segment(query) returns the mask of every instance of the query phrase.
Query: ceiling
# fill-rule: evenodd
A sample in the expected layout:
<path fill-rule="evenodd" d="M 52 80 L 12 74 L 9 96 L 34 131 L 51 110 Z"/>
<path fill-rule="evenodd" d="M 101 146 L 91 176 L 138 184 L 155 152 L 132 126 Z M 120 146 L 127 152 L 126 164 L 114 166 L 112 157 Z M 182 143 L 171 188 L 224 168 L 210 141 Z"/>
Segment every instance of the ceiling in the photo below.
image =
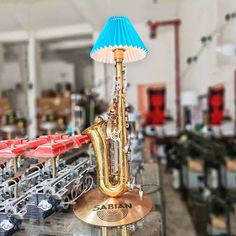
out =
<path fill-rule="evenodd" d="M 178 5 L 181 0 L 0 0 L 0 32 L 4 32 L 20 30 L 27 30 L 25 31 L 47 28 L 57 26 L 63 26 L 84 23 L 89 23 L 95 28 L 100 28 L 108 16 L 120 14 L 128 16 L 134 23 L 145 22 L 150 19 L 161 20 L 159 19 L 173 18 L 177 16 Z"/>
<path fill-rule="evenodd" d="M 82 15 L 78 13 L 77 9 L 69 3 L 72 1 L 64 0 L 0 0 L 0 32 L 10 31 L 17 30 L 31 30 L 43 28 L 56 26 L 67 25 L 84 22 L 85 20 Z"/>
<path fill-rule="evenodd" d="M 92 26 L 92 28 L 100 30 L 106 19 L 112 15 L 127 15 L 133 23 L 146 22 L 149 20 L 157 20 L 175 18 L 178 12 L 178 3 L 182 0 L 0 0 L 0 34 L 1 40 L 4 33 L 10 38 L 14 37 L 8 32 L 29 31 L 63 26 L 78 25 L 87 23 Z M 88 55 L 88 50 L 92 44 L 92 40 L 91 35 L 77 35 L 68 39 L 61 37 L 59 39 L 47 40 L 42 43 L 42 50 L 43 58 L 49 60 L 53 59 L 55 55 L 64 58 L 69 61 L 74 58 L 73 55 L 80 53 L 80 58 L 83 58 L 84 54 Z M 6 59 L 11 60 L 16 60 L 19 52 L 17 45 L 15 45 L 11 43 L 5 47 Z M 83 45 L 77 45 L 82 42 Z M 85 51 L 81 50 L 82 46 Z M 91 42 L 87 42 L 89 39 Z"/>

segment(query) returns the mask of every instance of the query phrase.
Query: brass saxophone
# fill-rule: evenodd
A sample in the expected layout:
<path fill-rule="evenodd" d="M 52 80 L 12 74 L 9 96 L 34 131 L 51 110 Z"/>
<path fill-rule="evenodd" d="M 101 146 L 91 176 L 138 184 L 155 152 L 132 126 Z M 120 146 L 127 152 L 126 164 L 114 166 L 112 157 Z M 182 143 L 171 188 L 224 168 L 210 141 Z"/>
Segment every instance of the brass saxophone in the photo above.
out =
<path fill-rule="evenodd" d="M 96 123 L 89 127 L 83 133 L 88 135 L 92 143 L 94 149 L 96 161 L 98 184 L 101 192 L 111 197 L 117 197 L 125 193 L 128 189 L 130 178 L 130 171 L 128 153 L 129 155 L 129 146 L 127 136 L 128 117 L 126 111 L 126 92 L 125 79 L 123 71 L 123 63 L 125 50 L 120 48 L 114 49 L 114 55 L 116 71 L 115 90 L 113 101 L 113 105 L 108 110 L 106 117 L 99 117 Z"/>

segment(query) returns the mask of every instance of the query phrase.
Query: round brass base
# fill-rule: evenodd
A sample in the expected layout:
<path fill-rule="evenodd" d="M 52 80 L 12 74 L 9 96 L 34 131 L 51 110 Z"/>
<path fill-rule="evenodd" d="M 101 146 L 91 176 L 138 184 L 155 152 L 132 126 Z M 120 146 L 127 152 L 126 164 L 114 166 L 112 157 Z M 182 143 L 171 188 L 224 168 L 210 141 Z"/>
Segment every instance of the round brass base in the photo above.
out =
<path fill-rule="evenodd" d="M 91 191 L 79 198 L 73 209 L 76 216 L 81 220 L 89 224 L 98 226 L 113 227 L 125 225 L 130 224 L 136 222 L 140 220 L 150 212 L 152 208 L 152 202 L 149 196 L 144 194 L 141 201 L 139 197 L 138 191 L 127 192 L 123 196 L 115 198 L 110 197 L 103 194 L 97 189 Z"/>

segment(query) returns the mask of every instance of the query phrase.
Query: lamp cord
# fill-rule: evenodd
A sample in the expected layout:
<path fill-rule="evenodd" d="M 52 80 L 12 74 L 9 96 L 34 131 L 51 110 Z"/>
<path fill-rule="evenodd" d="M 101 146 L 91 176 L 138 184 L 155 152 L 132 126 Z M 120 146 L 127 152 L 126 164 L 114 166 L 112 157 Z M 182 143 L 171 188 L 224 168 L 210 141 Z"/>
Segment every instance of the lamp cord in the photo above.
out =
<path fill-rule="evenodd" d="M 152 183 L 150 184 L 142 184 L 141 186 L 143 190 L 144 188 L 145 187 L 149 187 L 154 186 L 157 188 L 153 190 L 148 192 L 144 191 L 146 194 L 152 194 L 157 192 L 161 190 L 161 186 L 158 184 Z"/>

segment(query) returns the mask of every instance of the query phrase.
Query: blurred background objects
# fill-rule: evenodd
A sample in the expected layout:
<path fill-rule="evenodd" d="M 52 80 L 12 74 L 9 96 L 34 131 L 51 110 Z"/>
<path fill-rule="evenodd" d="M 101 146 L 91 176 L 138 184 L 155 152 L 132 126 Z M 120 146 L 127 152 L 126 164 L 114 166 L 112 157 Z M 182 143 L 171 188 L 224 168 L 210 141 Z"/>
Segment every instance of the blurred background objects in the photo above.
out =
<path fill-rule="evenodd" d="M 127 109 L 129 120 L 129 136 L 131 143 L 132 175 L 142 179 L 145 163 L 149 165 L 150 171 L 145 178 L 154 178 L 161 186 L 160 199 L 154 201 L 154 212 L 160 212 L 163 227 L 160 234 L 169 236 L 188 235 L 236 235 L 236 151 L 235 147 L 236 115 L 236 0 L 230 0 L 55 0 L 0 0 L 0 140 L 34 139 L 38 137 L 60 133 L 66 133 L 71 136 L 79 135 L 96 120 L 99 115 L 104 115 L 113 97 L 114 79 L 114 65 L 95 62 L 90 58 L 89 54 L 107 18 L 114 15 L 125 15 L 130 19 L 149 51 L 146 59 L 129 65 L 125 70 L 127 79 Z M 145 233 L 149 235 L 158 235 L 156 230 Z M 17 145 L 13 140 L 7 147 Z"/>

